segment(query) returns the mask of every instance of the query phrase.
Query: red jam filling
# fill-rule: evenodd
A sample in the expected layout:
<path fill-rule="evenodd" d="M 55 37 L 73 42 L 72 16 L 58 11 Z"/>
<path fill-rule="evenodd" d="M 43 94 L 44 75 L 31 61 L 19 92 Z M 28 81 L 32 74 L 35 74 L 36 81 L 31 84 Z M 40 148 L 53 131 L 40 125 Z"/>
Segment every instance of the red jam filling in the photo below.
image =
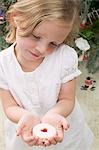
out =
<path fill-rule="evenodd" d="M 44 132 L 47 132 L 47 129 L 45 128 L 40 131 Z"/>

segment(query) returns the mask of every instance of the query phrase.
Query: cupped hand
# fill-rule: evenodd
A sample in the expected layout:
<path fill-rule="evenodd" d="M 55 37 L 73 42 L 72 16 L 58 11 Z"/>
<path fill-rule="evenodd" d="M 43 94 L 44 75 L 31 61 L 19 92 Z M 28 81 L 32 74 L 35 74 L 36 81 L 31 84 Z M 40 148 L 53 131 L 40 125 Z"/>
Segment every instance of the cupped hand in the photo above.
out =
<path fill-rule="evenodd" d="M 33 131 L 33 127 L 39 123 L 40 123 L 40 118 L 37 116 L 33 116 L 35 115 L 28 113 L 30 114 L 25 114 L 19 121 L 17 125 L 16 131 L 16 135 L 19 136 L 21 136 L 24 142 L 28 144 L 29 146 L 38 145 L 39 145 L 38 142 L 38 138 L 33 136 L 32 129 Z"/>
<path fill-rule="evenodd" d="M 51 139 L 46 140 L 44 144 L 46 145 L 44 146 L 48 146 L 52 144 L 54 145 L 58 143 L 58 142 L 62 142 L 64 137 L 64 130 L 67 130 L 69 128 L 69 124 L 64 117 L 56 113 L 49 113 L 44 116 L 43 117 L 41 121 L 41 122 L 45 123 L 49 123 L 50 124 L 56 128 L 56 136 L 49 138 Z"/>

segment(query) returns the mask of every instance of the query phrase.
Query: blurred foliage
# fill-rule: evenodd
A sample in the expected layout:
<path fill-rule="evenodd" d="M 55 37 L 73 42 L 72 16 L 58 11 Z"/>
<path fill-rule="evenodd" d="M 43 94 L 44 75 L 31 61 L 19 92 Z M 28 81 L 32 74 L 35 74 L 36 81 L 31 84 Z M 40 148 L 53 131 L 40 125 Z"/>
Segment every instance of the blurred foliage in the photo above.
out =
<path fill-rule="evenodd" d="M 0 51 L 4 49 L 10 45 L 6 43 L 5 38 L 5 37 L 7 33 L 6 26 L 7 26 L 6 17 L 6 11 L 8 10 L 9 6 L 15 2 L 15 0 L 0 0 Z"/>
<path fill-rule="evenodd" d="M 89 57 L 87 61 L 87 65 L 86 66 L 89 72 L 89 73 L 93 73 L 93 74 L 99 71 L 99 20 L 95 20 L 97 21 L 94 21 L 92 25 L 86 25 L 86 26 L 85 28 L 80 30 L 79 35 L 79 36 L 84 38 L 85 39 L 89 42 L 91 48 L 90 49 L 88 52 L 89 52 Z M 81 51 L 80 51 L 77 49 L 78 54 L 80 55 L 82 54 Z"/>

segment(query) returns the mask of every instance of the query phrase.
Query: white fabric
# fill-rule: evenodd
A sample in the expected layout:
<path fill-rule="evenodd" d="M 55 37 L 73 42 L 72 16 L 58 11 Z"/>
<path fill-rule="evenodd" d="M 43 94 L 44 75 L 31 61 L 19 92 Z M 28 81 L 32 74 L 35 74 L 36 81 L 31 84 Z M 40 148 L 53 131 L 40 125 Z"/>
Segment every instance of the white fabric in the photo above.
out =
<path fill-rule="evenodd" d="M 14 43 L 12 46 L 5 50 L 1 52 L 0 53 L 0 88 L 6 89 L 10 90 L 11 93 L 15 99 L 18 104 L 28 110 L 34 113 L 39 113 L 37 114 L 43 115 L 51 108 L 56 104 L 61 84 L 69 81 L 78 76 L 81 72 L 77 69 L 78 61 L 77 55 L 75 51 L 75 50 L 66 45 L 62 45 L 51 54 L 45 58 L 41 64 L 32 72 L 24 72 L 18 62 L 15 56 L 14 51 Z M 64 139 L 62 143 L 55 146 L 51 146 L 47 148 L 37 147 L 33 147 L 31 148 L 26 145 L 19 137 L 16 137 L 15 132 L 16 124 L 12 123 L 11 121 L 7 120 L 5 128 L 6 139 L 6 143 L 7 147 L 6 150 L 39 150 L 43 149 L 52 150 L 88 150 L 89 147 L 92 141 L 92 134 L 90 130 L 85 125 L 84 117 L 82 112 L 77 101 L 76 101 L 74 109 L 72 113 L 66 118 L 70 123 L 70 128 L 65 134 Z"/>

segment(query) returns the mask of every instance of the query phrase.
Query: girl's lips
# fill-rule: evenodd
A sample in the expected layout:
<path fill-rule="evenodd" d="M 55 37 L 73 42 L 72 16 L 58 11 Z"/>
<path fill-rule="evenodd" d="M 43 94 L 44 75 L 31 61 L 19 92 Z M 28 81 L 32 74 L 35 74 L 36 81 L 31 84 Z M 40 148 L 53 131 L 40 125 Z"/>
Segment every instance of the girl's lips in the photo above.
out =
<path fill-rule="evenodd" d="M 30 51 L 31 54 L 36 57 L 38 57 L 40 56 Z"/>

